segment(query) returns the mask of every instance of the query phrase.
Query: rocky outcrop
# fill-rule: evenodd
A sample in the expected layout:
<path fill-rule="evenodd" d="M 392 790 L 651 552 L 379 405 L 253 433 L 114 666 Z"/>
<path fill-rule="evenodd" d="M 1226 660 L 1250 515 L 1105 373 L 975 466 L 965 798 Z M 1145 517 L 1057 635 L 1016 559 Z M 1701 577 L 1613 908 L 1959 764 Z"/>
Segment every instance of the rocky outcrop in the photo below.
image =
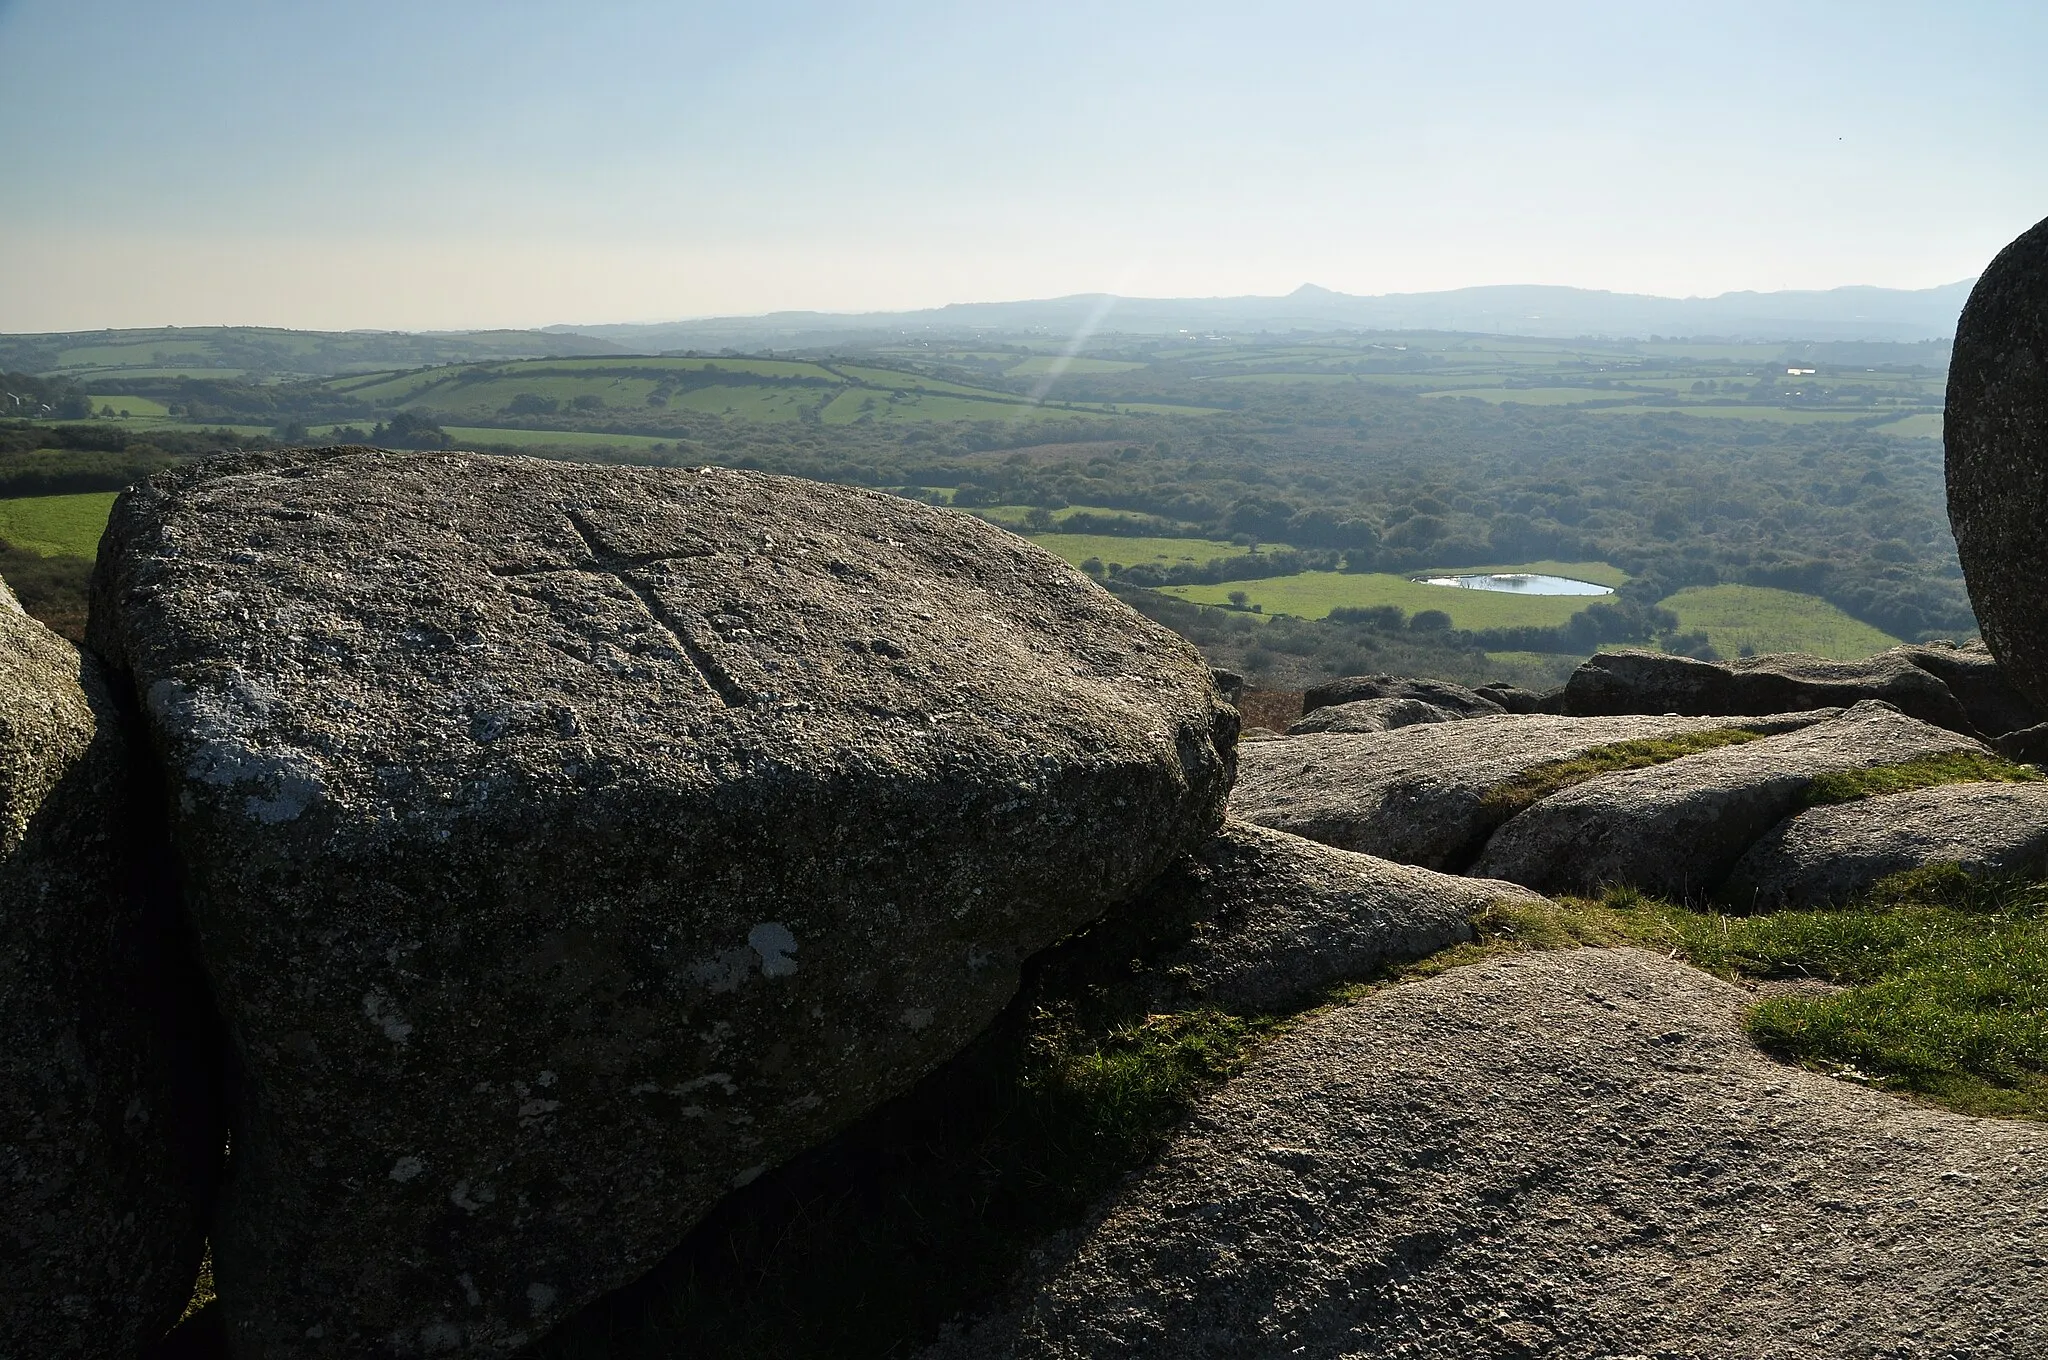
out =
<path fill-rule="evenodd" d="M 1942 681 L 1959 702 L 1971 727 L 1983 737 L 1994 738 L 2040 724 L 2041 716 L 2016 689 L 1983 642 L 1974 640 L 1961 645 L 1928 644 L 1899 647 L 1892 652 Z"/>
<path fill-rule="evenodd" d="M 1960 734 L 1910 718 L 1879 702 L 1865 701 L 1829 721 L 1737 746 L 1703 752 L 1651 768 L 1602 775 L 1547 797 L 1498 828 L 1473 870 L 1551 892 L 1591 890 L 1620 883 L 1682 898 L 1701 896 L 1717 888 L 1744 852 L 1799 806 L 1819 775 L 1902 764 L 1918 758 L 1956 753 L 1989 754 L 1981 744 Z"/>
<path fill-rule="evenodd" d="M 1231 799 L 1232 812 L 1242 819 L 1342 848 L 1436 869 L 1460 870 L 1470 863 L 1509 812 L 1487 796 L 1530 769 L 1618 743 L 1733 728 L 1780 732 L 1823 720 L 1829 713 L 1734 721 L 1706 718 L 1630 716 L 1584 718 L 1498 715 L 1451 723 L 1410 726 L 1379 734 L 1324 733 L 1245 745 L 1240 751 L 1238 777 Z"/>
<path fill-rule="evenodd" d="M 1461 717 L 1489 716 L 1507 711 L 1504 705 L 1475 691 L 1451 682 L 1380 674 L 1344 678 L 1313 687 L 1303 694 L 1303 717 L 1321 708 L 1373 699 L 1415 699 Z"/>
<path fill-rule="evenodd" d="M 173 995 L 165 953 L 175 950 L 145 888 L 146 827 L 138 825 L 130 752 L 118 711 L 97 665 L 24 613 L 0 583 L 0 1260 L 0 1355 L 130 1358 L 174 1323 L 190 1295 L 203 1247 L 207 1165 L 221 1144 L 203 1080 L 177 1066 L 178 1017 L 162 1005 Z"/>
<path fill-rule="evenodd" d="M 1539 692 L 1500 682 L 1493 682 L 1476 687 L 1475 694 L 1497 705 L 1503 710 L 1512 713 L 1527 714 L 1545 711 L 1543 705 L 1549 692 Z"/>
<path fill-rule="evenodd" d="M 579 467 L 536 460 L 347 451 L 224 459 L 162 476 L 117 503 L 95 581 L 93 639 L 133 683 L 169 787 L 191 915 L 241 1063 L 233 1162 L 213 1245 L 226 1328 L 240 1356 L 501 1353 L 647 1267 L 717 1198 L 910 1084 L 980 1030 L 1014 991 L 1019 961 L 1130 896 L 1218 822 L 1235 722 L 1194 651 L 1041 550 L 971 518 L 868 492 L 742 472 Z"/>
<path fill-rule="evenodd" d="M 2038 712 L 2048 715 L 2048 612 L 2041 608 L 2042 583 L 2048 574 L 2048 374 L 2048 220 L 2042 220 L 2003 249 L 1980 276 L 1959 318 L 1950 364 L 1944 425 L 1949 515 L 1970 597 L 1985 639 L 2012 682 Z"/>
<path fill-rule="evenodd" d="M 1376 698 L 1351 701 L 1314 709 L 1289 726 L 1286 735 L 1293 736 L 1324 732 L 1365 733 L 1380 732 L 1417 724 L 1459 721 L 1470 715 L 1444 709 L 1416 698 Z"/>
<path fill-rule="evenodd" d="M 926 1360 L 1074 1360 L 1111 1355 L 1173 1360 L 1386 1354 L 1421 1360 L 1503 1360 L 1531 1356 L 1684 1356 L 1707 1360 L 1809 1360 L 1926 1354 L 1977 1360 L 2048 1352 L 2048 1314 L 2035 1307 L 2048 1221 L 2036 1169 L 2048 1161 L 2048 1134 L 2035 1124 L 1952 1115 L 1763 1058 L 1742 1032 L 1750 994 L 1661 956 L 1632 949 L 1519 955 L 1394 989 L 1301 1022 L 1200 1108 L 1149 1172 L 1113 1196 L 1076 1242 L 1057 1245 L 1019 1307 L 929 1351 Z"/>
<path fill-rule="evenodd" d="M 1857 661 L 1836 661 L 1798 654 L 1768 655 L 1719 664 L 1661 652 L 1627 650 L 1595 654 L 1569 678 L 1564 697 L 1567 712 L 1578 715 L 1661 713 L 1728 716 L 1782 713 L 1880 700 L 1919 720 L 1971 735 L 1980 734 L 1964 705 L 1942 680 L 1917 663 L 1917 655 L 1937 649 L 1897 648 Z"/>
<path fill-rule="evenodd" d="M 1804 811 L 1781 824 L 1741 856 L 1721 894 L 1738 909 L 1765 909 L 1845 901 L 1887 875 L 1949 862 L 1976 873 L 2048 868 L 2048 782 L 1972 782 L 1937 786 Z"/>
<path fill-rule="evenodd" d="M 1162 1011 L 1209 1005 L 1245 1015 L 1285 1012 L 1304 1004 L 1333 984 L 1365 978 L 1390 965 L 1417 960 L 1474 937 L 1471 919 L 1495 904 L 1539 902 L 1537 895 L 1514 884 L 1445 874 L 1346 851 L 1232 819 L 1168 870 L 1142 898 L 1114 913 L 1078 945 L 1107 959 L 1122 974 L 1118 986 L 1142 986 L 1148 1009 Z"/>

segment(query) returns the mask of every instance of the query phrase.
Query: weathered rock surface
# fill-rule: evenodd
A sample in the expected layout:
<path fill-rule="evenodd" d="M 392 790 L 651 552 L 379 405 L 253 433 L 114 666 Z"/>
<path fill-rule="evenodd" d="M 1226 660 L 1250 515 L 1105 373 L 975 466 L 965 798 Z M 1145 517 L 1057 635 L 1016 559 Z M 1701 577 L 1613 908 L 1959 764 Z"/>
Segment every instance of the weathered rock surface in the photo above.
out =
<path fill-rule="evenodd" d="M 1410 725 L 1464 720 L 1467 714 L 1448 710 L 1415 698 L 1379 698 L 1357 700 L 1314 709 L 1288 727 L 1287 736 L 1325 732 L 1368 733 L 1386 731 Z"/>
<path fill-rule="evenodd" d="M 1735 906 L 1763 909 L 1843 901 L 1887 875 L 1941 863 L 1955 863 L 1973 872 L 2042 868 L 2048 853 L 2048 783 L 1974 782 L 1939 786 L 1807 810 L 1786 820 L 1745 853 L 1733 869 L 1721 895 Z"/>
<path fill-rule="evenodd" d="M 2048 613 L 2041 605 L 2042 582 L 2048 575 L 2048 434 L 2048 219 L 2042 220 L 2003 249 L 1981 275 L 1959 318 L 1950 365 L 1944 426 L 1949 515 L 1971 600 L 1985 639 L 2013 684 L 2037 711 L 2048 717 Z"/>
<path fill-rule="evenodd" d="M 1698 897 L 1717 888 L 1743 853 L 1797 808 L 1818 775 L 1898 764 L 1923 756 L 1986 751 L 1980 742 L 1906 716 L 1879 702 L 1865 701 L 1829 721 L 1741 745 L 1718 748 L 1645 769 L 1604 775 L 1556 793 L 1515 816 L 1497 830 L 1472 871 L 1549 891 L 1585 891 L 1611 884 L 1625 884 L 1680 897 Z"/>
<path fill-rule="evenodd" d="M 1034 546 L 967 517 L 867 492 L 741 472 L 603 468 L 463 455 L 354 451 L 231 458 L 162 476 L 117 502 L 95 582 L 94 641 L 132 676 L 171 789 L 192 918 L 243 1067 L 232 1168 L 212 1245 L 229 1334 L 241 1356 L 499 1353 L 646 1268 L 718 1197 L 910 1084 L 980 1030 L 1014 991 L 1019 960 L 1132 895 L 1218 821 L 1235 721 L 1193 650 Z"/>
<path fill-rule="evenodd" d="M 1892 651 L 1943 682 L 1963 708 L 1967 719 L 1979 735 L 1992 738 L 2040 724 L 2042 717 L 2017 690 L 1983 642 L 1974 640 L 1961 645 L 1925 644 L 1900 647 Z"/>
<path fill-rule="evenodd" d="M 1388 965 L 1419 959 L 1474 937 L 1471 918 L 1498 902 L 1539 902 L 1537 895 L 1514 884 L 1445 874 L 1335 848 L 1233 819 L 1178 861 L 1138 900 L 1114 913 L 1077 945 L 1103 954 L 1145 988 L 1154 1011 L 1209 1005 L 1247 1015 L 1283 1011 L 1307 1002 L 1333 983 L 1363 978 Z"/>
<path fill-rule="evenodd" d="M 1486 793 L 1530 768 L 1620 742 L 1736 727 L 1759 731 L 1784 731 L 1831 717 L 1826 712 L 1746 720 L 1636 716 L 1576 718 L 1547 715 L 1498 715 L 1451 723 L 1410 726 L 1379 734 L 1322 733 L 1241 747 L 1231 810 L 1239 818 L 1342 848 L 1432 868 L 1460 870 L 1478 854 L 1502 817 L 1485 803 Z"/>
<path fill-rule="evenodd" d="M 1467 687 L 1446 681 L 1379 674 L 1344 678 L 1313 687 L 1304 692 L 1302 713 L 1306 716 L 1321 708 L 1370 699 L 1417 699 L 1443 710 L 1466 717 L 1494 715 L 1507 711 L 1503 705 Z"/>
<path fill-rule="evenodd" d="M 135 824 L 133 769 L 121 721 L 99 667 L 23 611 L 0 583 L 0 1261 L 0 1357 L 131 1357 L 173 1323 L 190 1295 L 204 1242 L 205 1146 L 220 1135 L 203 1127 L 203 1093 L 178 1093 L 159 1001 L 165 992 L 151 950 L 163 945 L 139 881 L 142 832 Z"/>
<path fill-rule="evenodd" d="M 1869 699 L 1880 700 L 1919 720 L 1977 736 L 1963 705 L 1942 680 L 1916 664 L 1914 653 L 1931 649 L 1896 648 L 1858 661 L 1838 661 L 1798 654 L 1767 655 L 1722 664 L 1642 649 L 1598 653 L 1575 671 L 1565 687 L 1565 706 L 1572 714 L 1672 713 L 1690 715 L 1775 714 L 1826 707 L 1845 707 Z"/>
<path fill-rule="evenodd" d="M 1073 1360 L 1111 1355 L 1173 1360 L 1390 1355 L 1416 1360 L 1507 1360 L 1533 1356 L 1680 1356 L 1706 1360 L 1833 1360 L 1926 1355 L 1978 1360 L 2048 1353 L 2041 1269 L 2048 1250 L 2048 1131 L 2034 1124 L 1956 1116 L 1766 1060 L 1741 1030 L 1749 993 L 1643 950 L 1519 955 L 1404 986 L 1303 1022 L 1200 1108 L 1152 1170 L 1113 1198 L 1077 1244 L 1058 1251 L 1018 1309 L 928 1353 L 927 1360 Z"/>
<path fill-rule="evenodd" d="M 1542 705 L 1547 693 L 1529 690 L 1502 682 L 1493 682 L 1475 687 L 1474 693 L 1498 705 L 1506 712 L 1526 714 L 1542 711 Z"/>
<path fill-rule="evenodd" d="M 1993 744 L 1995 750 L 2008 759 L 2021 763 L 2048 764 L 2048 722 L 2030 727 L 2008 732 L 1996 739 Z"/>

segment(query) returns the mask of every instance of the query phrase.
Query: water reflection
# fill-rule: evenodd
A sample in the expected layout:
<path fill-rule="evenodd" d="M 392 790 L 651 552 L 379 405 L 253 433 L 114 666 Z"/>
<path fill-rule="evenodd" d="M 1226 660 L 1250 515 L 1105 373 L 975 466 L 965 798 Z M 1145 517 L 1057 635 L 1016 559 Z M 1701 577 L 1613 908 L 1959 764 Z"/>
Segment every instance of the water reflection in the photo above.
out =
<path fill-rule="evenodd" d="M 1599 596 L 1613 594 L 1612 589 L 1598 584 L 1550 575 L 1519 573 L 1431 576 L 1416 579 L 1423 584 L 1548 596 Z"/>

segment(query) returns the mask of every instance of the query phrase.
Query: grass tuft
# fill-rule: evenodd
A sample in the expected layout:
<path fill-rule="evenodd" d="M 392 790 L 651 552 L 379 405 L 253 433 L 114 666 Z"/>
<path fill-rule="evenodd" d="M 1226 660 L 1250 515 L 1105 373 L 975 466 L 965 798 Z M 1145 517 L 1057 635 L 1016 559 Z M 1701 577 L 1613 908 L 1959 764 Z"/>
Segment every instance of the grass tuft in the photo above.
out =
<path fill-rule="evenodd" d="M 1979 782 L 2033 782 L 2045 778 L 2041 771 L 1980 752 L 1959 751 L 1922 756 L 1894 765 L 1824 774 L 1815 779 L 1803 799 L 1805 806 L 1812 807 L 1856 801 L 1867 798 L 1956 783 Z"/>
<path fill-rule="evenodd" d="M 1758 740 L 1761 733 L 1732 727 L 1621 742 L 1588 750 L 1578 756 L 1537 765 L 1488 790 L 1481 798 L 1481 808 L 1487 816 L 1502 822 L 1532 805 L 1566 788 L 1606 774 L 1650 767 L 1709 750 Z"/>
<path fill-rule="evenodd" d="M 2048 1119 L 2048 886 L 2021 876 L 1979 877 L 1948 864 L 1893 876 L 1842 907 L 1741 916 L 1688 908 L 1629 889 L 1541 904 L 1502 904 L 1477 918 L 1478 939 L 1401 971 L 1399 978 L 1413 978 L 1523 950 L 1631 944 L 1662 951 L 1711 973 L 1736 981 L 1807 979 L 1842 990 L 1772 996 L 1752 1009 L 1747 1024 L 1759 1046 L 1783 1060 L 1972 1114 Z"/>

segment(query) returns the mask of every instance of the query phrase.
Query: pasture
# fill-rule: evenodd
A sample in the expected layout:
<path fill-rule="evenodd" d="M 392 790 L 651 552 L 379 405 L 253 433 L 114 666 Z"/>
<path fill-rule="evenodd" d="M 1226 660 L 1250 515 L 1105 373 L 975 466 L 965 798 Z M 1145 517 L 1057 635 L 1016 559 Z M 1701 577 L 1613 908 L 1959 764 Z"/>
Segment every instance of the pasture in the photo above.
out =
<path fill-rule="evenodd" d="M 88 397 L 94 412 L 103 417 L 110 411 L 115 418 L 141 418 L 164 419 L 170 416 L 168 408 L 160 401 L 146 397 L 116 394 L 92 395 Z"/>
<path fill-rule="evenodd" d="M 0 541 L 10 546 L 46 557 L 61 556 L 91 559 L 97 556 L 98 544 L 117 492 L 91 492 L 78 494 L 0 499 Z"/>
<path fill-rule="evenodd" d="M 1682 631 L 1705 630 L 1712 646 L 1725 658 L 1737 656 L 1745 645 L 1759 654 L 1778 652 L 1804 652 L 1833 659 L 1853 660 L 1899 645 L 1900 640 L 1856 619 L 1819 597 L 1771 588 L 1739 585 L 1721 585 L 1683 589 L 1659 602 L 1678 617 Z"/>

